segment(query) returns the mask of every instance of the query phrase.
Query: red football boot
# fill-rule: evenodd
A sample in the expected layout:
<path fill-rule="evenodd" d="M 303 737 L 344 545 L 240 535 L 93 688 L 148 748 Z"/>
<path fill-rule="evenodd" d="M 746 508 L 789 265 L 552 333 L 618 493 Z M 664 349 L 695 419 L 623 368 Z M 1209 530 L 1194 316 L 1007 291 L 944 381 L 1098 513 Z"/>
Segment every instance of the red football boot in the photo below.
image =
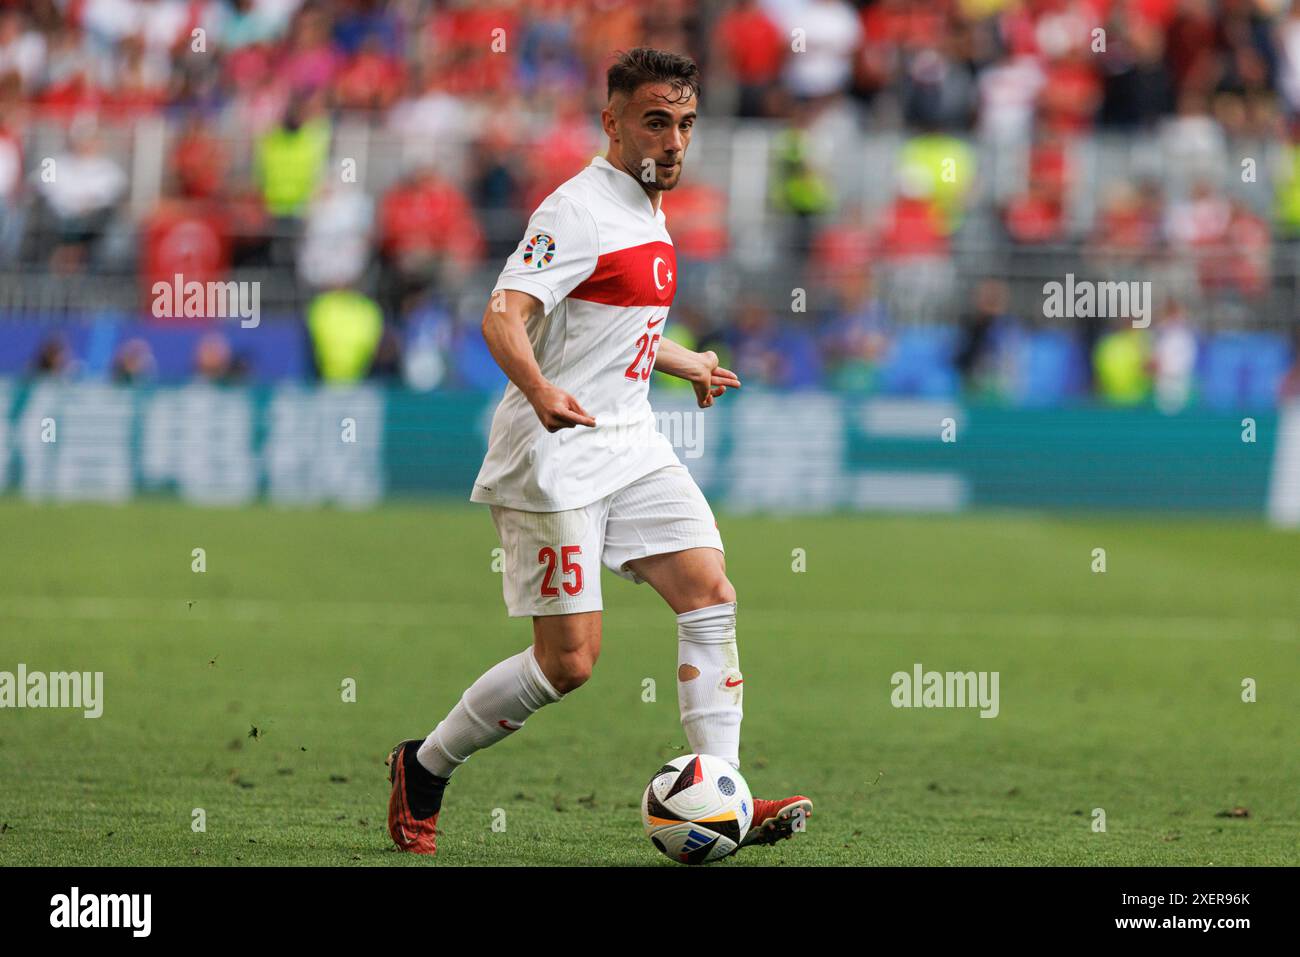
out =
<path fill-rule="evenodd" d="M 400 743 L 392 750 L 386 761 L 392 786 L 388 814 L 388 828 L 391 838 L 400 850 L 415 853 L 436 854 L 437 820 L 446 780 L 433 775 L 417 762 L 416 753 L 423 740 L 409 740 Z"/>
<path fill-rule="evenodd" d="M 781 800 L 766 800 L 754 797 L 754 812 L 750 827 L 741 843 L 741 847 L 772 844 L 780 840 L 793 837 L 796 832 L 802 832 L 807 818 L 811 816 L 813 807 L 812 800 L 798 795 Z"/>

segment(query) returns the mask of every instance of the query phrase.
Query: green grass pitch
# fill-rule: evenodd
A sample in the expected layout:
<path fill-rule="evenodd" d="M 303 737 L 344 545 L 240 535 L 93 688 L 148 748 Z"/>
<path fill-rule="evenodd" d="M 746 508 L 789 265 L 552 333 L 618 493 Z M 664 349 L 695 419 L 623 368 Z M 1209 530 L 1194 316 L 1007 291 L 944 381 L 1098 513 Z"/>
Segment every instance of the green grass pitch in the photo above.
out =
<path fill-rule="evenodd" d="M 394 504 L 369 512 L 192 509 L 160 501 L 118 507 L 40 507 L 0 499 L 0 669 L 104 671 L 105 712 L 97 721 L 67 710 L 0 710 L 0 864 L 645 865 L 673 867 L 642 836 L 636 803 L 659 762 L 685 750 L 675 702 L 675 619 L 652 592 L 606 575 L 604 652 L 591 683 L 530 720 L 526 731 L 471 759 L 449 787 L 435 860 L 393 852 L 385 831 L 387 749 L 400 738 L 423 736 L 481 671 L 530 642 L 529 623 L 506 618 L 491 555 L 497 539 L 486 511 L 459 505 Z M 746 679 L 743 771 L 760 797 L 805 792 L 817 801 L 807 834 L 774 847 L 748 850 L 718 867 L 758 864 L 1296 865 L 1300 859 L 1300 537 L 1244 522 L 985 513 L 955 517 L 844 516 L 788 518 L 721 516 L 730 574 L 739 592 L 741 657 Z M 928 670 L 1000 672 L 1000 716 L 982 720 L 974 710 L 892 708 L 890 676 L 919 662 Z M 1106 548 L 1107 572 L 1092 573 L 1093 548 Z M 1258 701 L 1242 702 L 1242 679 L 1256 680 Z M 192 549 L 205 548 L 207 572 L 192 572 Z M 806 572 L 792 572 L 792 550 L 806 550 Z M 356 702 L 341 700 L 344 679 L 356 680 Z M 206 832 L 191 829 L 194 808 L 206 813 Z M 1095 808 L 1105 811 L 1105 833 L 1092 830 Z M 656 701 L 643 701 L 644 679 L 654 679 Z"/>

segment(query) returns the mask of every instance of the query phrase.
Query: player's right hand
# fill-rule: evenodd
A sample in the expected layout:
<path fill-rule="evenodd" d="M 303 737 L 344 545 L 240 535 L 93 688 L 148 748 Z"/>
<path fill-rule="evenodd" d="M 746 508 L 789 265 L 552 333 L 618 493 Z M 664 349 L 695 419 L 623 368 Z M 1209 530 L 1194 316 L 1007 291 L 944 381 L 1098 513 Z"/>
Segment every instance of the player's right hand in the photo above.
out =
<path fill-rule="evenodd" d="M 530 397 L 530 401 L 539 419 L 548 432 L 553 433 L 560 429 L 571 428 L 580 425 L 595 427 L 596 421 L 581 406 L 573 396 L 554 386 L 549 384 L 541 388 Z"/>

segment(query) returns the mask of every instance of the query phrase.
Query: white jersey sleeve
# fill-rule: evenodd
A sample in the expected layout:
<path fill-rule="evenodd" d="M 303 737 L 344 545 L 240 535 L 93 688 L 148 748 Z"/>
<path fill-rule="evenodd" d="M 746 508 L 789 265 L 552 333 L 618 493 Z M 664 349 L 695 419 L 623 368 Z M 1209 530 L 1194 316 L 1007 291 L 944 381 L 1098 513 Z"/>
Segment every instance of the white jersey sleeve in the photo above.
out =
<path fill-rule="evenodd" d="M 494 292 L 504 289 L 526 292 L 542 302 L 544 313 L 550 314 L 566 296 L 594 272 L 599 257 L 599 245 L 596 224 L 590 212 L 578 205 L 570 198 L 557 194 L 551 195 L 532 215 L 522 241 L 508 259 L 494 287 Z"/>

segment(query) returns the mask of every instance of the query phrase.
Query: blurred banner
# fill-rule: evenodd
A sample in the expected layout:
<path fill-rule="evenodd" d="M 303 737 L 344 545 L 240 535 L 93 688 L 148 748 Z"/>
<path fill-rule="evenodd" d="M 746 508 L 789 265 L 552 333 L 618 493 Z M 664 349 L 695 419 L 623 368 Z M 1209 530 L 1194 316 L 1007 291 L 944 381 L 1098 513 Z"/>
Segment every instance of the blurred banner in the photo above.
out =
<path fill-rule="evenodd" d="M 1092 405 L 1041 410 L 938 401 L 881 399 L 830 393 L 747 390 L 744 399 L 703 411 L 679 393 L 656 396 L 657 424 L 714 504 L 722 510 L 815 513 L 845 510 L 955 511 L 971 507 L 1132 509 L 1270 515 L 1281 524 L 1300 524 L 1300 403 L 1255 414 L 1192 410 L 1169 416 L 1150 407 L 1114 408 Z M 144 493 L 166 493 L 196 505 L 235 505 L 262 499 L 276 504 L 369 507 L 391 496 L 436 495 L 467 498 L 482 457 L 497 394 L 292 386 L 234 388 L 197 384 L 176 388 L 0 381 L 0 488 L 36 501 L 123 501 Z M 609 434 L 608 442 L 636 441 L 635 437 Z"/>

